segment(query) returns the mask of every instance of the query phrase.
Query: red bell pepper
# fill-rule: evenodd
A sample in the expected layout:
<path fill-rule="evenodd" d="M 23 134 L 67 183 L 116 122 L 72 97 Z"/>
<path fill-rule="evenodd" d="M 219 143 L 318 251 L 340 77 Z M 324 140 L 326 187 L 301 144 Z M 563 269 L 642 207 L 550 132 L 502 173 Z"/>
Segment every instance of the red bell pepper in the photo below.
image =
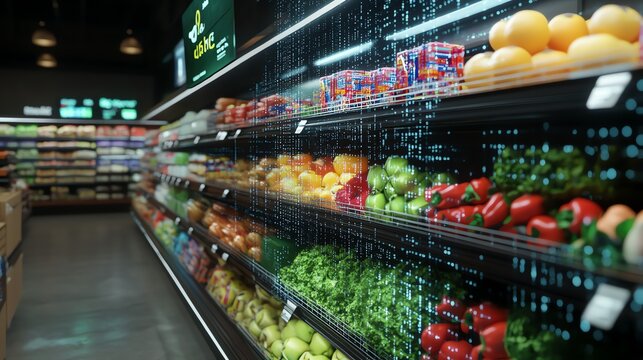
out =
<path fill-rule="evenodd" d="M 466 308 L 462 302 L 462 301 L 456 298 L 452 298 L 447 296 L 443 296 L 440 304 L 436 305 L 436 311 L 438 315 L 442 319 L 446 321 L 456 322 L 456 323 L 460 322 L 466 310 Z"/>
<path fill-rule="evenodd" d="M 597 204 L 590 200 L 582 198 L 575 198 L 568 203 L 561 206 L 557 215 L 556 218 L 558 225 L 561 229 L 569 229 L 570 232 L 577 235 L 581 233 L 581 226 L 584 224 L 590 224 L 593 220 L 597 220 L 602 216 L 603 212 L 602 208 Z"/>
<path fill-rule="evenodd" d="M 481 354 L 482 352 L 482 345 L 478 345 L 474 347 L 473 346 L 471 353 L 471 359 L 474 360 L 482 360 L 483 358 Z"/>
<path fill-rule="evenodd" d="M 509 311 L 490 302 L 484 302 L 476 306 L 468 308 L 461 322 L 461 329 L 465 334 L 472 330 L 477 333 L 479 333 L 495 323 L 505 321 L 508 319 Z"/>
<path fill-rule="evenodd" d="M 438 360 L 472 360 L 471 353 L 473 346 L 466 341 L 462 340 L 460 341 L 448 341 L 443 344 L 441 348 L 438 356 Z"/>
<path fill-rule="evenodd" d="M 469 185 L 466 189 L 462 199 L 463 203 L 468 204 L 483 204 L 487 202 L 489 198 L 489 191 L 493 185 L 489 179 L 485 177 L 480 178 L 472 180 Z"/>
<path fill-rule="evenodd" d="M 511 204 L 510 209 L 510 225 L 519 225 L 526 224 L 529 220 L 535 216 L 540 215 L 545 213 L 544 204 L 544 198 L 539 195 L 526 194 L 515 199 Z"/>
<path fill-rule="evenodd" d="M 565 232 L 559 227 L 555 218 L 545 215 L 539 215 L 532 218 L 527 225 L 527 235 L 538 238 L 561 243 L 565 241 Z M 543 244 L 533 243 L 533 245 L 541 245 Z"/>
<path fill-rule="evenodd" d="M 431 200 L 430 205 L 439 209 L 447 209 L 459 206 L 463 204 L 463 197 L 469 184 L 468 181 L 464 183 L 456 184 L 448 186 L 442 190 L 433 192 Z"/>
<path fill-rule="evenodd" d="M 506 219 L 509 214 L 509 206 L 503 194 L 499 193 L 492 195 L 488 202 L 482 210 L 482 214 L 484 222 L 484 227 L 489 228 L 495 227 L 500 224 Z"/>
<path fill-rule="evenodd" d="M 347 206 L 361 210 L 365 209 L 366 200 L 369 194 L 368 182 L 367 182 L 365 173 L 360 173 L 347 182 L 343 188 L 336 193 L 336 203 L 341 206 Z"/>
<path fill-rule="evenodd" d="M 482 345 L 482 354 L 484 359 L 504 359 L 509 357 L 505 349 L 504 342 L 505 335 L 507 324 L 505 320 L 494 324 L 488 327 L 481 332 L 480 333 L 480 337 Z"/>
<path fill-rule="evenodd" d="M 466 205 L 455 208 L 443 210 L 438 211 L 437 216 L 437 220 L 444 220 L 455 223 L 476 226 L 483 226 L 484 223 L 482 215 L 478 212 L 476 212 L 476 207 L 474 206 Z"/>
<path fill-rule="evenodd" d="M 424 350 L 431 355 L 437 355 L 444 343 L 451 340 L 457 340 L 457 326 L 452 324 L 439 323 L 437 324 L 431 324 L 424 329 L 421 335 L 421 346 Z"/>
<path fill-rule="evenodd" d="M 426 189 L 425 192 L 425 199 L 429 204 L 433 201 L 435 194 L 439 195 L 439 192 L 445 189 L 450 186 L 447 184 L 438 184 Z"/>

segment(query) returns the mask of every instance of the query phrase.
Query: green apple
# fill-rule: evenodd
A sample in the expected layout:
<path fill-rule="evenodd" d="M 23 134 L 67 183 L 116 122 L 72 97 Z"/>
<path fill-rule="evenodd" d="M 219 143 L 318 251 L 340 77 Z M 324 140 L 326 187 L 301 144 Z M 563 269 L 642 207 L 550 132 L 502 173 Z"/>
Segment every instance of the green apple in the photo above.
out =
<path fill-rule="evenodd" d="M 424 198 L 425 197 L 418 197 L 408 202 L 406 206 L 406 213 L 410 215 L 413 215 L 418 216 L 422 215 L 422 211 L 427 208 L 429 204 Z"/>
<path fill-rule="evenodd" d="M 270 353 L 274 356 L 278 358 L 280 358 L 283 350 L 283 341 L 279 339 L 276 339 L 272 344 L 270 348 Z"/>
<path fill-rule="evenodd" d="M 296 334 L 297 337 L 308 344 L 309 343 L 311 342 L 312 337 L 315 332 L 313 328 L 309 326 L 306 322 L 302 321 L 300 321 L 295 324 Z"/>
<path fill-rule="evenodd" d="M 296 337 L 296 324 L 302 320 L 295 319 L 291 319 L 285 326 L 282 330 L 281 337 L 284 341 L 289 338 L 294 337 Z"/>
<path fill-rule="evenodd" d="M 254 295 L 254 291 L 251 289 L 244 289 L 235 299 L 231 306 L 227 309 L 230 314 L 235 314 L 243 312 L 248 303 L 253 299 Z"/>
<path fill-rule="evenodd" d="M 285 340 L 283 344 L 284 348 L 282 352 L 282 357 L 286 360 L 298 360 L 303 353 L 309 350 L 309 344 L 297 337 L 292 337 L 294 338 L 289 338 Z"/>
<path fill-rule="evenodd" d="M 243 313 L 244 312 L 237 312 L 234 318 L 234 321 L 240 324 L 242 324 L 246 318 L 245 317 Z"/>
<path fill-rule="evenodd" d="M 433 185 L 447 184 L 451 185 L 457 183 L 452 175 L 448 173 L 438 173 L 433 176 Z"/>
<path fill-rule="evenodd" d="M 398 197 L 400 196 L 393 198 L 389 203 L 389 211 L 388 215 L 391 216 L 395 217 L 399 217 L 401 213 L 405 213 L 406 206 L 406 202 L 404 198 L 405 197 Z"/>
<path fill-rule="evenodd" d="M 312 355 L 322 355 L 328 357 L 332 356 L 334 349 L 328 340 L 318 333 L 314 333 L 309 345 Z"/>
<path fill-rule="evenodd" d="M 257 339 L 259 339 L 262 330 L 255 321 L 252 321 L 249 323 L 248 330 L 251 334 L 251 335 Z"/>
<path fill-rule="evenodd" d="M 335 351 L 332 356 L 331 360 L 349 360 L 347 356 L 343 354 L 340 350 L 335 350 Z"/>
<path fill-rule="evenodd" d="M 246 305 L 243 312 L 245 317 L 254 319 L 255 318 L 257 313 L 262 310 L 262 304 L 260 299 L 258 298 L 254 298 Z"/>
<path fill-rule="evenodd" d="M 419 183 L 417 170 L 413 166 L 409 166 L 403 170 L 392 176 L 390 182 L 396 194 L 400 195 L 404 195 L 408 192 L 414 189 Z"/>
<path fill-rule="evenodd" d="M 329 360 L 329 357 L 322 355 L 314 355 L 310 352 L 305 352 L 300 356 L 299 360 Z"/>
<path fill-rule="evenodd" d="M 386 202 L 387 204 L 386 197 L 381 192 L 376 194 L 372 194 L 367 197 L 365 207 L 369 211 L 373 213 L 368 215 L 378 219 L 382 213 L 383 215 L 385 211 Z"/>
<path fill-rule="evenodd" d="M 368 184 L 371 190 L 379 192 L 383 190 L 385 186 L 388 181 L 388 175 L 382 166 L 376 165 L 377 166 L 372 166 L 369 170 L 368 174 L 367 179 Z"/>
<path fill-rule="evenodd" d="M 262 330 L 260 335 L 259 340 L 264 348 L 269 349 L 275 341 L 280 339 L 281 335 L 277 324 L 266 327 Z"/>
<path fill-rule="evenodd" d="M 276 325 L 278 316 L 277 312 L 273 308 L 268 306 L 264 306 L 264 307 L 261 311 L 257 313 L 257 315 L 255 319 L 257 323 L 262 329 L 272 325 Z"/>
<path fill-rule="evenodd" d="M 385 185 L 383 192 L 385 196 L 389 201 L 393 198 L 397 196 L 397 195 L 390 181 Z"/>
<path fill-rule="evenodd" d="M 396 175 L 399 172 L 405 169 L 408 165 L 408 160 L 397 156 L 392 156 L 387 159 L 385 163 L 384 168 L 387 174 L 390 176 Z"/>

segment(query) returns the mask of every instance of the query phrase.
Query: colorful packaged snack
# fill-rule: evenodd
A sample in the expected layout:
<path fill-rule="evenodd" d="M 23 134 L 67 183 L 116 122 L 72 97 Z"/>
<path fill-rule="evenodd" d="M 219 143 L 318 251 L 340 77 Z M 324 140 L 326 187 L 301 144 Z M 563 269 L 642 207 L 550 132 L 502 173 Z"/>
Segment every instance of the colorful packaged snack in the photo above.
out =
<path fill-rule="evenodd" d="M 330 107 L 334 104 L 335 100 L 335 95 L 336 81 L 335 74 L 331 75 L 320 78 L 320 104 L 322 108 L 326 108 Z"/>
<path fill-rule="evenodd" d="M 387 93 L 395 89 L 396 83 L 396 68 L 390 67 L 385 67 L 374 70 L 370 72 L 371 77 L 372 89 L 372 94 L 376 95 L 380 94 Z"/>
<path fill-rule="evenodd" d="M 447 86 L 451 81 L 443 81 L 459 78 L 463 76 L 464 61 L 464 46 L 438 42 L 431 42 L 415 48 L 403 51 L 398 53 L 396 59 L 396 89 L 403 89 L 421 84 L 428 84 L 431 88 Z"/>
<path fill-rule="evenodd" d="M 371 79 L 369 71 L 353 70 L 345 70 L 335 74 L 336 82 L 335 99 L 338 103 L 343 104 L 353 103 L 365 100 L 371 93 Z"/>

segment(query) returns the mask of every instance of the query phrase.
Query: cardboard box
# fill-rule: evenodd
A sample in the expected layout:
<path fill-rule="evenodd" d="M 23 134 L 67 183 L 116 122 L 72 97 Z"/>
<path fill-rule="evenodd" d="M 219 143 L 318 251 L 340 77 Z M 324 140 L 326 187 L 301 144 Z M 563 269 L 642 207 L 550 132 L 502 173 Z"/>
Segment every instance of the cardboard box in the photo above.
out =
<path fill-rule="evenodd" d="M 7 246 L 7 256 L 11 255 L 21 241 L 22 237 L 22 193 L 19 191 L 0 193 L 0 221 L 5 223 L 6 228 Z"/>
<path fill-rule="evenodd" d="M 7 272 L 7 300 L 6 304 L 7 310 L 7 327 L 9 327 L 15 313 L 22 294 L 23 262 L 24 255 L 20 254 L 14 265 L 9 265 Z"/>

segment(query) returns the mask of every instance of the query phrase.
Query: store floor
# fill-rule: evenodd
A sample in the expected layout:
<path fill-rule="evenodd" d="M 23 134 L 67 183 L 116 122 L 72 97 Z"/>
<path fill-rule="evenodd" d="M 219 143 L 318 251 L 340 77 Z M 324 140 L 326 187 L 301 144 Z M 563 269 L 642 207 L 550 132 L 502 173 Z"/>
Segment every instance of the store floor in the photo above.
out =
<path fill-rule="evenodd" d="M 24 236 L 24 288 L 23 297 L 8 334 L 8 360 L 15 360 L 136 359 L 208 359 L 214 357 L 198 328 L 155 256 L 127 213 L 37 216 L 29 218 Z"/>

